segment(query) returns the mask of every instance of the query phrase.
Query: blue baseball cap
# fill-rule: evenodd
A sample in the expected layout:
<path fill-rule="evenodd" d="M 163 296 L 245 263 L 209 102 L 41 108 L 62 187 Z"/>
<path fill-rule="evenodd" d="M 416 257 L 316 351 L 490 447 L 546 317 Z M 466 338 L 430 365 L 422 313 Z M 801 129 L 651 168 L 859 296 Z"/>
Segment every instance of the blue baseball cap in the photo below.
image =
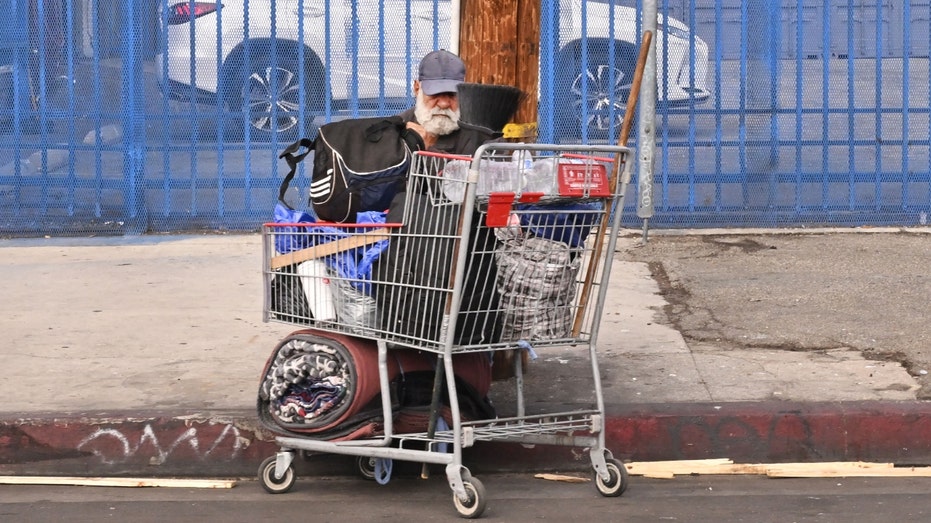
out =
<path fill-rule="evenodd" d="M 465 65 L 459 57 L 446 50 L 437 50 L 426 55 L 420 62 L 418 79 L 424 93 L 430 96 L 448 92 L 456 93 L 458 85 L 465 80 Z"/>

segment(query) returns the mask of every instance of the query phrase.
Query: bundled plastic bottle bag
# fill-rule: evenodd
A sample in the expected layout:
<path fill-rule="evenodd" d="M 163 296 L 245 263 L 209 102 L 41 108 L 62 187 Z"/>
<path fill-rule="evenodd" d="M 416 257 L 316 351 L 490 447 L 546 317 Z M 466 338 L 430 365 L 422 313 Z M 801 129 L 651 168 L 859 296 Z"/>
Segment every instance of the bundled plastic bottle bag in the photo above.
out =
<path fill-rule="evenodd" d="M 512 341 L 524 340 L 528 341 L 558 339 L 569 335 L 573 319 L 572 308 L 581 261 L 579 256 L 575 256 L 568 244 L 539 237 L 515 236 L 503 240 L 496 251 L 498 269 L 497 280 L 500 307 L 502 311 L 502 339 Z"/>

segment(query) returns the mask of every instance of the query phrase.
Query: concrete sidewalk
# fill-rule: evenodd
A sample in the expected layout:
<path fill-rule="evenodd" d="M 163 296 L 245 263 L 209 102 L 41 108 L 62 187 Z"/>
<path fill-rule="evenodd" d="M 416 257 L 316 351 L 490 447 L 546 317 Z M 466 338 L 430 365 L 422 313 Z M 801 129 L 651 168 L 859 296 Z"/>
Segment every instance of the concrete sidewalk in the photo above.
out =
<path fill-rule="evenodd" d="M 4 280 L 0 312 L 2 371 L 0 375 L 0 474 L 252 476 L 259 462 L 276 451 L 272 435 L 259 428 L 254 409 L 260 373 L 275 344 L 296 327 L 261 321 L 261 238 L 257 235 L 213 235 L 64 239 L 0 240 L 0 267 Z M 913 464 L 931 462 L 931 405 L 915 399 L 920 385 L 898 361 L 864 359 L 861 351 L 843 347 L 809 352 L 754 348 L 742 350 L 707 339 L 687 343 L 681 332 L 663 321 L 666 303 L 646 261 L 634 261 L 624 253 L 638 238 L 622 238 L 604 312 L 598 352 L 606 404 L 608 446 L 619 458 L 639 461 L 723 457 L 745 462 L 876 460 Z M 588 404 L 593 396 L 591 371 L 585 355 L 569 349 L 548 349 L 530 365 L 527 383 L 528 412 L 546 412 L 556 404 Z M 477 444 L 465 458 L 472 471 L 588 467 L 587 456 L 578 452 L 497 444 Z M 508 381 L 496 382 L 491 396 L 502 412 L 509 409 Z"/>

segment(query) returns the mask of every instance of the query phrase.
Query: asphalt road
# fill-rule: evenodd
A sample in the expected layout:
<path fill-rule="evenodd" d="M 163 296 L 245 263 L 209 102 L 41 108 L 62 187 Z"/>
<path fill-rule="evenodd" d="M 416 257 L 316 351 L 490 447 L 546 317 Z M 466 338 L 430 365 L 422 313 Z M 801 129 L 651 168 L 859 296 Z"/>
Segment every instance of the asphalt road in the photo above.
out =
<path fill-rule="evenodd" d="M 771 479 L 761 476 L 697 476 L 663 480 L 632 477 L 630 489 L 621 498 L 605 498 L 597 494 L 591 483 L 569 483 L 536 479 L 529 474 L 486 476 L 483 480 L 490 499 L 482 520 L 516 522 L 547 521 L 628 522 L 767 522 L 872 523 L 876 521 L 925 522 L 931 518 L 931 478 L 855 478 Z M 411 477 L 397 477 L 386 486 L 355 478 L 328 478 L 300 479 L 292 492 L 281 495 L 266 494 L 254 480 L 247 480 L 230 489 L 121 488 L 29 486 L 3 486 L 0 502 L 0 519 L 6 523 L 46 522 L 95 523 L 100 521 L 229 523 L 266 521 L 417 522 L 461 521 L 453 507 L 451 490 L 439 474 L 426 481 Z"/>
<path fill-rule="evenodd" d="M 674 325 L 692 347 L 707 344 L 736 351 L 775 350 L 818 352 L 851 347 L 870 359 L 901 362 L 922 384 L 918 399 L 931 399 L 931 382 L 926 374 L 931 371 L 931 329 L 927 315 L 931 284 L 928 274 L 931 257 L 931 236 L 928 229 L 922 228 L 891 232 L 871 232 L 867 229 L 815 233 L 699 234 L 648 234 L 645 244 L 640 234 L 637 241 L 624 242 L 623 259 L 648 263 L 668 304 L 656 320 Z"/>

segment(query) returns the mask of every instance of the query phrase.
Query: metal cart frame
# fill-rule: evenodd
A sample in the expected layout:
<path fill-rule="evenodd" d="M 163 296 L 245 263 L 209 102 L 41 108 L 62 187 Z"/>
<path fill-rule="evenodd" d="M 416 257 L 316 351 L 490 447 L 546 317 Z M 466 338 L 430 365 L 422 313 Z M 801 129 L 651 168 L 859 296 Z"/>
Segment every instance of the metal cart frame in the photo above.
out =
<path fill-rule="evenodd" d="M 361 472 L 371 475 L 369 468 L 375 458 L 444 465 L 458 515 L 468 518 L 480 517 L 486 506 L 486 492 L 481 482 L 463 465 L 462 451 L 478 441 L 500 441 L 588 448 L 598 492 L 606 496 L 620 496 L 627 487 L 627 469 L 605 446 L 605 409 L 596 348 L 602 307 L 605 301 L 627 186 L 630 180 L 631 148 L 614 146 L 495 143 L 481 146 L 472 157 L 457 158 L 469 162 L 467 179 L 460 179 L 459 221 L 441 332 L 434 340 L 406 337 L 379 326 L 361 329 L 336 322 L 318 322 L 314 329 L 370 338 L 376 340 L 383 427 L 383 436 L 347 441 L 329 441 L 292 435 L 275 437 L 282 450 L 265 460 L 259 470 L 259 478 L 267 492 L 286 493 L 295 482 L 294 461 L 296 451 L 358 456 Z M 518 357 L 514 369 L 517 401 L 516 416 L 474 421 L 462 420 L 454 375 L 453 356 L 461 352 L 515 350 L 519 339 L 504 339 L 481 345 L 457 345 L 454 340 L 469 255 L 470 226 L 476 212 L 490 228 L 505 225 L 521 202 L 574 201 L 601 201 L 599 220 L 584 253 L 573 302 L 574 323 L 571 333 L 534 343 L 553 345 L 587 345 L 591 363 L 595 408 L 529 415 L 525 412 L 522 366 Z M 436 353 L 437 365 L 430 421 L 427 431 L 397 434 L 394 428 L 388 359 L 391 351 L 401 345 Z M 538 161 L 569 162 L 586 178 L 572 197 L 521 191 L 521 187 L 478 187 L 481 174 L 491 167 L 520 169 L 524 159 L 528 168 Z M 268 285 L 277 267 L 300 258 L 290 258 L 275 251 L 274 236 L 279 225 L 267 224 L 264 229 L 265 320 L 294 323 L 293 318 L 276 316 L 270 312 Z M 408 184 L 422 181 L 427 189 L 441 193 L 436 184 L 451 156 L 416 153 Z M 437 429 L 438 395 L 444 386 L 448 395 L 451 426 Z M 607 171 L 607 192 L 595 194 L 599 181 L 588 177 L 599 175 L 593 164 Z M 348 241 L 373 233 L 371 227 Z M 356 241 L 349 246 L 356 247 L 366 242 Z"/>

